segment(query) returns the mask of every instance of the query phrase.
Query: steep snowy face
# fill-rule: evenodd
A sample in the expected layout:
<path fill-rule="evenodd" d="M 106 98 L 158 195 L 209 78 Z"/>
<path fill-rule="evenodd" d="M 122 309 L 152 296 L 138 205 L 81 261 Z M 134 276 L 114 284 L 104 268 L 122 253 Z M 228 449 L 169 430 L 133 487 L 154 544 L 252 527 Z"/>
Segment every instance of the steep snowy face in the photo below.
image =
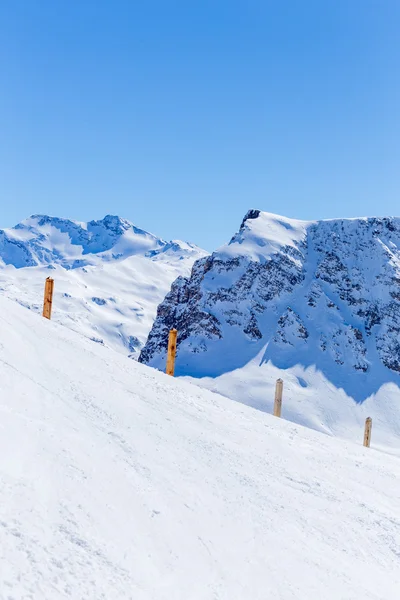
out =
<path fill-rule="evenodd" d="M 158 310 L 157 318 L 140 357 L 142 362 L 159 367 L 164 365 L 168 329 L 173 326 L 179 330 L 177 373 L 195 376 L 217 376 L 240 367 L 257 358 L 260 364 L 270 361 L 280 368 L 288 368 L 297 364 L 316 367 L 338 386 L 346 388 L 358 399 L 357 388 L 367 395 L 387 379 L 397 381 L 400 370 L 400 218 L 368 218 L 312 222 L 296 221 L 253 210 L 246 215 L 238 232 L 227 245 L 195 263 L 190 279 L 178 278 Z"/>
<path fill-rule="evenodd" d="M 180 275 L 189 275 L 193 261 L 207 253 L 194 245 L 177 240 L 168 242 L 136 227 L 128 221 L 116 216 L 107 216 L 102 220 L 83 223 L 47 216 L 35 215 L 11 229 L 0 230 L 0 292 L 38 313 L 42 307 L 44 279 L 50 275 L 55 279 L 55 295 L 53 307 L 53 319 L 98 342 L 137 358 L 155 317 L 157 305 L 161 302 L 174 280 Z"/>

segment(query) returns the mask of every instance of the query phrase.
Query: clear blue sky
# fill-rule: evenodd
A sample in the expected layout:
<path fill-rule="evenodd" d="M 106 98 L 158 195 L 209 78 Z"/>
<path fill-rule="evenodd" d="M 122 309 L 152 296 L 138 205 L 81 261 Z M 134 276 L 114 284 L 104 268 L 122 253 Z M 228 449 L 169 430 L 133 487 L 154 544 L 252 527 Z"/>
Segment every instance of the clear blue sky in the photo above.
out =
<path fill-rule="evenodd" d="M 400 166 L 400 2 L 396 0 L 162 0 L 3 0 L 0 4 L 0 227 L 11 226 L 32 213 L 47 213 L 85 221 L 116 213 L 163 237 L 189 239 L 210 250 L 227 240 L 237 229 L 245 212 L 252 207 L 306 219 L 369 215 L 399 214 Z"/>

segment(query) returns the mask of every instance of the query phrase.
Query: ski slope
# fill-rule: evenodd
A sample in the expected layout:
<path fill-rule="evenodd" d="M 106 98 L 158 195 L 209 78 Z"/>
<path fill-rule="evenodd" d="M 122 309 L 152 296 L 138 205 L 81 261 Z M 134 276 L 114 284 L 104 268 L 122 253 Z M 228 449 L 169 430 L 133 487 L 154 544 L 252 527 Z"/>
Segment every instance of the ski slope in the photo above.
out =
<path fill-rule="evenodd" d="M 54 322 L 49 321 L 0 296 L 0 599 L 12 600 L 73 598 L 75 600 L 397 600 L 400 586 L 400 463 L 397 457 L 328 436 L 264 414 L 181 380 L 174 379 L 99 345 Z"/>

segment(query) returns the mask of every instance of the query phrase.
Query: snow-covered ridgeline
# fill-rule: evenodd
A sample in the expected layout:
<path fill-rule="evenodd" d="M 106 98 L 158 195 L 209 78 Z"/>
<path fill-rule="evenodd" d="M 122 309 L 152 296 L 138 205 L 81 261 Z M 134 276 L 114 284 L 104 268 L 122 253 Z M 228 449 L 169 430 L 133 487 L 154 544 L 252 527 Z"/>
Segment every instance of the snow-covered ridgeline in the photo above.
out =
<path fill-rule="evenodd" d="M 12 228 L 0 230 L 0 265 L 11 265 L 17 268 L 45 265 L 60 265 L 68 269 L 94 265 L 100 262 L 122 259 L 135 255 L 140 255 L 155 260 L 166 254 L 171 257 L 178 253 L 180 257 L 205 253 L 195 245 L 177 240 L 168 242 L 137 227 L 128 221 L 117 216 L 107 215 L 104 219 L 85 223 L 44 215 L 34 215 Z"/>
<path fill-rule="evenodd" d="M 265 348 L 264 360 L 272 359 L 284 368 L 300 358 L 307 364 L 322 364 L 365 373 L 382 365 L 394 373 L 400 372 L 400 345 L 397 341 L 400 325 L 400 219 L 379 218 L 309 222 L 295 221 L 251 210 L 237 233 L 226 246 L 196 262 L 190 278 L 178 278 L 163 303 L 141 358 L 143 362 L 156 365 L 163 356 L 167 328 L 173 324 L 179 329 L 179 363 L 182 374 L 217 375 L 242 365 Z"/>
<path fill-rule="evenodd" d="M 394 413 L 392 434 L 400 434 L 400 405 L 397 385 L 400 380 L 400 218 L 362 218 L 308 222 L 289 219 L 254 210 L 247 214 L 238 232 L 230 242 L 212 254 L 197 261 L 189 278 L 179 277 L 158 309 L 158 315 L 140 357 L 141 362 L 160 368 L 164 365 L 168 329 L 173 326 L 179 330 L 176 374 L 213 379 L 199 379 L 199 383 L 259 408 L 267 407 L 273 394 L 267 391 L 273 383 L 270 374 L 280 375 L 290 381 L 287 397 L 290 418 L 333 433 L 342 429 L 341 420 L 348 424 L 349 420 L 340 416 L 341 398 L 361 402 L 370 397 L 383 404 L 392 399 Z M 308 405 L 300 409 L 298 403 L 302 398 Z M 325 403 L 325 409 L 314 410 Z"/>
<path fill-rule="evenodd" d="M 0 291 L 34 311 L 41 311 L 44 280 L 50 274 L 55 280 L 54 319 L 95 341 L 135 357 L 144 343 L 155 317 L 157 305 L 161 302 L 174 279 L 181 275 L 188 275 L 195 259 L 207 254 L 196 246 L 178 240 L 167 242 L 135 226 L 124 219 L 110 215 L 101 220 L 83 223 L 36 214 L 13 228 L 0 231 Z"/>

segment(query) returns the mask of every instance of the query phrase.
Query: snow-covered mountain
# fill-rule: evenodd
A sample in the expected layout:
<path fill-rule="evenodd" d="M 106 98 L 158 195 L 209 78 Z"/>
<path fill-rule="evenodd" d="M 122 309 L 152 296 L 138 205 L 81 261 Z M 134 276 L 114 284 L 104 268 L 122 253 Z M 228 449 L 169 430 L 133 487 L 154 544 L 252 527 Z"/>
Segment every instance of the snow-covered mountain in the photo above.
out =
<path fill-rule="evenodd" d="M 399 458 L 372 449 L 334 439 L 253 410 L 181 380 L 164 375 L 99 345 L 0 296 L 0 548 L 0 598 L 18 600 L 189 600 L 398 600 L 400 581 L 400 481 Z"/>
<path fill-rule="evenodd" d="M 333 430 L 334 426 L 321 421 L 321 411 L 326 415 L 326 405 L 332 405 L 332 421 L 340 420 L 340 410 L 372 397 L 381 403 L 388 401 L 388 389 L 396 392 L 392 408 L 400 413 L 400 398 L 397 386 L 400 380 L 400 218 L 362 218 L 309 222 L 293 220 L 252 209 L 246 216 L 238 232 L 229 243 L 212 254 L 197 261 L 189 278 L 179 277 L 158 309 L 158 315 L 140 357 L 141 362 L 160 368 L 164 366 L 168 329 L 173 326 L 179 330 L 176 374 L 204 378 L 199 383 L 258 407 L 270 409 L 272 379 L 281 373 L 288 384 L 287 409 L 293 419 L 320 429 Z M 301 411 L 299 401 L 306 402 Z M 325 402 L 325 410 L 319 409 Z"/>
<path fill-rule="evenodd" d="M 0 261 L 5 265 L 12 265 L 17 268 L 57 264 L 67 269 L 73 269 L 126 258 L 137 255 L 144 256 L 153 260 L 177 254 L 179 259 L 203 252 L 194 245 L 179 241 L 167 242 L 145 231 L 138 228 L 128 221 L 117 216 L 107 215 L 104 219 L 85 223 L 42 215 L 34 215 L 10 229 L 0 230 Z"/>
<path fill-rule="evenodd" d="M 17 300 L 22 304 L 36 311 L 42 308 L 44 279 L 50 275 L 55 278 L 55 294 L 52 318 L 98 342 L 136 357 L 140 348 L 144 342 L 154 319 L 157 305 L 161 302 L 174 279 L 180 275 L 188 275 L 194 260 L 207 254 L 195 245 L 179 241 L 167 242 L 135 226 L 126 220 L 110 215 L 101 220 L 81 223 L 65 219 L 40 215 L 35 215 L 10 229 L 0 230 L 0 288 L 2 293 Z"/>

